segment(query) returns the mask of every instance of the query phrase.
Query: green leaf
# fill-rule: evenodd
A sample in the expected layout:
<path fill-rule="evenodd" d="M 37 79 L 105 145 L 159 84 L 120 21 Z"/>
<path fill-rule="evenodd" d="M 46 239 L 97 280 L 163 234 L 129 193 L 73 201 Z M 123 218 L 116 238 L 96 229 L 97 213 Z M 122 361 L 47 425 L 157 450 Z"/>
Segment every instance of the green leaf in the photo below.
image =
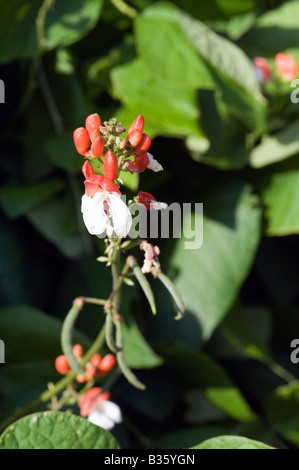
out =
<path fill-rule="evenodd" d="M 57 179 L 53 179 L 40 183 L 34 183 L 25 185 L 11 186 L 5 186 L 0 189 L 0 203 L 4 212 L 8 217 L 13 219 L 25 214 L 39 204 L 45 201 L 62 190 L 64 186 L 62 181 Z"/>
<path fill-rule="evenodd" d="M 250 160 L 253 167 L 258 168 L 284 160 L 299 153 L 299 142 L 298 138 L 299 128 L 299 120 L 296 121 L 283 129 L 283 130 L 272 136 L 264 136 L 261 144 L 256 147 L 251 153 Z"/>
<path fill-rule="evenodd" d="M 242 50 L 230 41 L 218 35 L 201 22 L 195 20 L 182 12 L 180 16 L 180 23 L 183 30 L 198 52 L 201 56 L 211 68 L 216 78 L 226 104 L 246 125 L 264 131 L 266 124 L 266 103 L 259 90 L 259 86 L 254 71 L 252 63 Z"/>
<path fill-rule="evenodd" d="M 18 58 L 33 58 L 37 53 L 37 48 L 36 19 L 38 15 L 38 11 L 42 4 L 41 0 L 16 0 L 12 3 L 6 4 L 2 3 L 0 9 L 0 40 L 2 44 L 5 43 L 8 47 L 2 47 L 0 53 L 0 62 L 8 62 Z M 69 45 L 79 40 L 93 28 L 96 24 L 100 15 L 103 2 L 102 0 L 87 0 L 83 2 L 80 0 L 72 0 L 72 2 L 55 1 L 48 12 L 46 19 L 45 35 L 46 39 L 46 49 L 50 50 L 58 46 L 64 46 Z"/>
<path fill-rule="evenodd" d="M 44 144 L 46 153 L 48 158 L 54 165 L 72 173 L 76 173 L 80 171 L 83 164 L 81 156 L 76 152 L 73 145 L 72 136 L 72 131 L 70 130 L 61 135 L 55 135 L 46 140 Z"/>
<path fill-rule="evenodd" d="M 177 379 L 190 386 L 201 388 L 204 396 L 216 407 L 232 418 L 244 422 L 251 421 L 256 417 L 238 389 L 233 383 L 223 368 L 205 353 L 199 353 L 190 349 L 185 345 L 177 343 L 167 343 L 157 348 L 165 360 L 166 366 L 173 371 Z"/>
<path fill-rule="evenodd" d="M 128 172 L 121 171 L 119 175 L 119 177 L 122 181 L 124 185 L 125 186 L 133 192 L 137 192 L 139 185 L 139 173 L 136 172 L 136 173 L 131 174 Z"/>
<path fill-rule="evenodd" d="M 296 445 L 299 446 L 299 381 L 295 381 L 287 385 L 277 388 L 275 392 L 270 398 L 267 405 L 267 415 L 270 422 L 273 427 L 283 438 Z"/>
<path fill-rule="evenodd" d="M 298 40 L 299 28 L 297 19 L 299 15 L 299 0 L 295 0 L 293 1 L 285 2 L 279 7 L 268 11 L 259 17 L 254 28 L 251 29 L 244 37 L 242 44 L 246 49 L 250 50 L 252 55 L 264 55 L 275 54 L 280 51 L 284 51 L 289 48 L 298 47 Z"/>
<path fill-rule="evenodd" d="M 210 439 L 197 446 L 191 448 L 194 449 L 209 449 L 207 450 L 216 449 L 234 449 L 238 450 L 253 449 L 274 449 L 260 442 L 243 437 L 235 436 L 220 436 L 215 438 Z"/>
<path fill-rule="evenodd" d="M 189 448 L 199 442 L 210 438 L 215 437 L 222 433 L 227 432 L 225 428 L 221 426 L 204 426 L 198 427 L 188 428 L 162 436 L 159 440 L 154 443 L 154 448 L 163 449 L 185 449 Z"/>
<path fill-rule="evenodd" d="M 265 215 L 267 223 L 266 230 L 267 234 L 271 236 L 281 236 L 288 235 L 299 232 L 299 208 L 298 204 L 299 192 L 299 169 L 291 169 L 293 170 L 279 172 L 279 171 L 266 175 L 266 186 L 263 188 L 262 193 L 263 202 L 265 206 Z"/>
<path fill-rule="evenodd" d="M 271 354 L 269 349 L 266 344 L 264 344 L 254 332 L 247 320 L 241 308 L 235 307 L 225 319 L 221 327 L 225 337 L 229 341 L 239 350 L 248 357 L 267 363 L 271 362 Z"/>
<path fill-rule="evenodd" d="M 173 280 L 183 299 L 186 309 L 186 316 L 179 324 L 168 324 L 169 334 L 173 334 L 173 330 L 183 340 L 190 341 L 190 330 L 194 336 L 194 344 L 198 344 L 200 337 L 205 340 L 209 338 L 216 327 L 223 319 L 235 300 L 238 292 L 250 269 L 257 249 L 260 237 L 260 209 L 256 207 L 257 199 L 250 194 L 250 188 L 235 184 L 222 186 L 210 199 L 206 199 L 203 207 L 204 213 L 203 219 L 198 215 L 192 216 L 186 215 L 184 223 L 189 227 L 192 221 L 196 223 L 197 238 L 201 236 L 203 226 L 203 243 L 201 247 L 196 249 L 185 249 L 186 238 L 178 239 L 171 261 L 171 268 L 177 274 Z"/>
<path fill-rule="evenodd" d="M 83 232 L 85 228 L 81 222 L 81 213 L 79 220 L 74 205 L 74 201 L 67 197 L 62 198 L 53 198 L 39 205 L 26 214 L 30 221 L 35 227 L 46 239 L 55 244 L 60 251 L 66 256 L 70 258 L 78 258 L 85 252 L 84 237 L 85 232 Z M 77 227 L 80 222 L 81 227 Z M 82 233 L 78 230 L 82 228 Z"/>
<path fill-rule="evenodd" d="M 154 352 L 150 346 L 145 340 L 138 327 L 134 319 L 132 317 L 129 322 L 123 322 L 124 342 L 124 350 L 126 361 L 130 368 L 134 369 L 149 368 L 153 368 L 158 366 L 163 363 L 163 359 Z"/>
<path fill-rule="evenodd" d="M 214 87 L 214 82 L 210 73 L 204 62 L 198 54 L 193 46 L 180 28 L 178 11 L 168 5 L 163 7 L 155 5 L 144 11 L 144 15 L 138 15 L 135 24 L 136 37 L 138 52 L 144 63 L 144 66 L 148 68 L 153 75 L 160 77 L 163 81 L 184 87 L 197 88 L 209 88 Z M 163 14 L 169 9 L 170 15 Z"/>
<path fill-rule="evenodd" d="M 35 413 L 19 420 L 4 431 L 0 438 L 0 449 L 118 449 L 120 448 L 118 443 L 111 433 L 89 422 L 85 419 L 65 413 L 59 412 L 50 411 L 42 413 Z"/>
<path fill-rule="evenodd" d="M 230 41 L 218 35 L 204 24 L 191 18 L 187 15 L 181 14 L 181 26 L 198 52 L 216 72 L 231 80 L 251 92 L 259 92 L 259 88 L 252 64 L 243 51 Z"/>
<path fill-rule="evenodd" d="M 177 137 L 192 134 L 203 136 L 202 132 L 199 127 L 198 122 L 199 112 L 197 108 L 196 97 L 195 91 L 183 87 L 175 84 L 166 82 L 149 73 L 140 58 L 124 65 L 114 68 L 111 73 L 114 94 L 126 105 L 132 109 L 136 109 L 135 118 L 139 113 L 143 114 L 148 127 L 150 128 L 152 124 L 157 128 L 158 126 L 160 135 L 171 135 Z"/>
<path fill-rule="evenodd" d="M 60 377 L 55 369 L 54 362 L 56 357 L 61 354 L 60 338 L 62 322 L 31 307 L 18 305 L 0 309 L 0 326 L 1 338 L 4 342 L 6 347 L 5 354 L 5 366 L 1 369 L 0 382 L 0 394 L 3 400 L 1 414 L 7 412 L 6 408 L 12 410 L 17 407 L 22 407 L 38 397 L 46 388 L 48 382 L 56 382 Z M 85 349 L 91 343 L 86 336 L 81 333 L 75 332 L 74 341 L 82 344 Z"/>

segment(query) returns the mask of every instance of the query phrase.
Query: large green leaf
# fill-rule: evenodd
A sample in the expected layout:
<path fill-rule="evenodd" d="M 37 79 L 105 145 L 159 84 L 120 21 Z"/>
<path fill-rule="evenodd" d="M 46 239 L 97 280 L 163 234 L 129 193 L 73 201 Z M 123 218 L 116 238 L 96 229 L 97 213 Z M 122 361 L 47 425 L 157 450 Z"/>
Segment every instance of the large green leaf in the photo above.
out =
<path fill-rule="evenodd" d="M 251 153 L 250 160 L 253 167 L 258 168 L 281 161 L 299 153 L 299 142 L 298 138 L 299 128 L 299 119 L 278 133 L 272 136 L 265 136 L 262 141 L 262 143 L 255 148 Z"/>
<path fill-rule="evenodd" d="M 225 428 L 220 426 L 204 426 L 198 427 L 188 428 L 162 436 L 159 440 L 154 443 L 154 448 L 163 449 L 182 449 L 189 448 L 199 442 L 214 437 L 218 436 L 220 434 L 227 432 Z"/>
<path fill-rule="evenodd" d="M 84 242 L 85 228 L 82 221 L 81 216 L 76 210 L 72 196 L 56 197 L 46 201 L 29 211 L 26 216 L 35 227 L 46 239 L 55 244 L 60 251 L 66 256 L 70 258 L 79 258 L 86 250 L 86 246 Z M 80 201 L 75 201 L 79 207 Z"/>
<path fill-rule="evenodd" d="M 1 44 L 6 44 L 6 47 L 1 47 L 0 56 L 0 62 L 8 62 L 18 58 L 29 58 L 34 57 L 37 53 L 37 48 L 36 19 L 38 15 L 39 9 L 43 3 L 41 0 L 16 0 L 9 3 L 2 2 L 0 8 L 0 38 Z M 72 44 L 80 39 L 96 25 L 102 8 L 103 0 L 87 0 L 83 2 L 80 0 L 72 0 L 72 2 L 66 2 L 62 0 L 57 0 L 50 9 L 47 15 L 45 32 L 46 40 L 46 47 L 48 50 L 60 46 Z"/>
<path fill-rule="evenodd" d="M 25 406 L 43 392 L 50 381 L 55 382 L 60 378 L 54 367 L 55 358 L 61 353 L 60 337 L 62 324 L 60 320 L 52 318 L 38 310 L 25 306 L 13 306 L 0 309 L 0 326 L 1 338 L 5 344 L 5 364 L 1 370 L 0 381 L 0 393 L 3 401 L 1 413 L 7 413 L 7 410 Z M 75 332 L 73 341 L 81 343 L 86 348 L 89 344 L 89 340 L 83 335 Z"/>
<path fill-rule="evenodd" d="M 58 193 L 64 186 L 62 180 L 53 179 L 40 183 L 34 183 L 25 185 L 9 186 L 5 186 L 0 189 L 0 203 L 5 214 L 10 218 L 15 218 L 25 214 L 36 206 Z"/>
<path fill-rule="evenodd" d="M 161 9 L 154 6 L 144 11 L 144 15 L 137 16 L 135 26 L 138 52 L 144 63 L 144 66 L 149 68 L 152 74 L 158 76 L 164 81 L 169 83 L 173 83 L 182 87 L 201 88 L 209 88 L 214 86 L 214 82 L 208 69 L 203 60 L 197 53 L 194 47 L 180 28 L 178 10 L 169 7 Z M 163 14 L 169 11 L 169 14 Z"/>
<path fill-rule="evenodd" d="M 193 447 L 193 449 L 205 449 L 209 450 L 216 449 L 234 449 L 238 450 L 255 449 L 274 449 L 260 442 L 243 437 L 235 436 L 220 436 L 215 438 L 210 439 L 202 443 L 197 446 Z"/>
<path fill-rule="evenodd" d="M 262 191 L 263 200 L 265 207 L 265 215 L 267 223 L 266 230 L 268 235 L 275 236 L 281 236 L 288 235 L 299 232 L 299 208 L 298 204 L 299 190 L 299 169 L 290 169 L 292 170 L 282 172 L 276 171 L 271 174 L 266 175 L 267 183 Z"/>
<path fill-rule="evenodd" d="M 258 92 L 259 89 L 252 65 L 242 50 L 235 45 L 230 41 L 218 35 L 202 23 L 194 20 L 186 15 L 182 15 L 181 22 L 183 29 L 198 51 L 202 56 L 217 72 L 239 84 L 241 86 L 252 92 Z"/>
<path fill-rule="evenodd" d="M 140 110 L 136 114 L 143 113 L 147 124 L 151 128 L 151 121 L 156 127 L 159 126 L 160 135 L 184 136 L 189 134 L 202 135 L 198 122 L 199 112 L 197 107 L 195 91 L 188 89 L 176 84 L 164 81 L 151 74 L 140 59 L 127 64 L 114 68 L 111 73 L 112 82 L 115 95 L 126 105 L 131 108 Z"/>
<path fill-rule="evenodd" d="M 181 344 L 165 344 L 158 349 L 162 356 L 165 357 L 166 366 L 172 370 L 177 378 L 190 386 L 201 388 L 205 397 L 216 407 L 232 418 L 244 422 L 253 420 L 255 416 L 240 392 L 222 367 L 206 354 L 196 352 Z"/>
<path fill-rule="evenodd" d="M 232 112 L 237 116 L 248 126 L 264 131 L 266 124 L 266 115 L 267 109 L 265 101 L 260 93 L 258 84 L 251 61 L 240 48 L 230 41 L 218 35 L 204 24 L 181 12 L 180 19 L 180 24 L 183 30 L 200 55 L 206 62 L 214 73 L 223 96 L 223 99 Z"/>
<path fill-rule="evenodd" d="M 295 381 L 287 385 L 279 387 L 272 396 L 271 396 L 267 405 L 267 414 L 270 422 L 274 428 L 282 437 L 298 446 L 299 446 L 299 382 Z"/>
<path fill-rule="evenodd" d="M 17 421 L 4 432 L 0 438 L 0 449 L 119 449 L 119 444 L 111 433 L 89 422 L 85 419 L 67 413 L 48 411 L 50 412 L 37 413 L 27 416 Z"/>
<path fill-rule="evenodd" d="M 254 55 L 263 55 L 267 56 L 293 47 L 298 48 L 298 40 L 299 28 L 297 19 L 299 14 L 299 0 L 295 0 L 293 1 L 283 2 L 283 4 L 279 7 L 266 12 L 257 20 L 255 27 L 250 30 L 245 36 L 242 45 Z"/>
<path fill-rule="evenodd" d="M 199 338 L 208 339 L 217 325 L 221 322 L 236 298 L 237 294 L 251 267 L 260 238 L 260 219 L 261 211 L 256 205 L 258 199 L 250 194 L 250 188 L 237 184 L 231 184 L 218 188 L 210 199 L 205 199 L 203 207 L 204 216 L 202 221 L 200 214 L 194 217 L 186 214 L 185 223 L 190 226 L 192 220 L 197 223 L 197 237 L 202 232 L 201 223 L 203 223 L 203 243 L 201 248 L 193 249 L 185 249 L 186 238 L 178 239 L 171 261 L 171 268 L 176 274 L 174 281 L 183 298 L 188 313 L 181 322 L 173 322 L 170 317 L 166 330 L 169 336 L 174 333 L 179 337 L 189 342 L 193 337 L 194 344 L 198 344 Z"/>

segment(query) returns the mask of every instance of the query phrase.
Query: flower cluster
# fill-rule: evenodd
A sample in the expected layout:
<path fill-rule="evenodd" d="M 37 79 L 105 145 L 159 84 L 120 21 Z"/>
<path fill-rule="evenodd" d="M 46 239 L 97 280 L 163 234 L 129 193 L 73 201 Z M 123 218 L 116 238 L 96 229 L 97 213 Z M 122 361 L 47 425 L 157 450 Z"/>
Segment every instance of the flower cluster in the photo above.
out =
<path fill-rule="evenodd" d="M 78 383 L 88 382 L 92 379 L 98 377 L 103 377 L 114 368 L 116 362 L 115 358 L 113 354 L 108 354 L 103 357 L 100 354 L 96 353 L 92 355 L 90 361 L 86 365 L 85 371 L 85 375 L 79 373 L 76 378 Z M 55 363 L 55 367 L 58 373 L 62 375 L 67 374 L 70 370 L 70 366 L 68 360 L 66 356 L 62 354 L 56 358 Z M 79 358 L 83 356 L 84 350 L 80 344 L 73 345 L 73 353 L 76 358 Z"/>
<path fill-rule="evenodd" d="M 276 54 L 275 58 L 275 62 L 276 70 L 280 78 L 284 81 L 291 81 L 298 76 L 298 65 L 296 61 L 292 55 L 281 52 Z M 253 63 L 258 81 L 262 83 L 269 81 L 272 77 L 272 72 L 270 64 L 266 58 L 262 57 L 256 57 L 253 59 Z"/>
<path fill-rule="evenodd" d="M 148 151 L 151 145 L 151 139 L 144 131 L 144 119 L 141 114 L 133 121 L 125 139 L 120 136 L 126 131 L 121 123 L 117 123 L 117 118 L 113 118 L 102 124 L 99 114 L 92 114 L 86 118 L 85 127 L 75 129 L 73 136 L 76 150 L 87 159 L 82 168 L 85 179 L 85 193 L 82 198 L 81 210 L 84 222 L 89 232 L 94 235 L 100 236 L 104 233 L 111 237 L 115 234 L 121 238 L 127 236 L 132 224 L 132 218 L 128 207 L 121 198 L 120 186 L 122 182 L 119 177 L 120 171 L 127 171 L 131 173 L 142 172 L 147 168 L 155 172 L 162 171 L 163 167 Z M 145 205 L 148 211 L 151 207 L 151 202 L 154 203 L 154 208 L 159 209 L 165 208 L 166 204 L 158 203 L 152 194 L 140 191 L 134 201 Z M 91 161 L 95 163 L 92 166 Z"/>

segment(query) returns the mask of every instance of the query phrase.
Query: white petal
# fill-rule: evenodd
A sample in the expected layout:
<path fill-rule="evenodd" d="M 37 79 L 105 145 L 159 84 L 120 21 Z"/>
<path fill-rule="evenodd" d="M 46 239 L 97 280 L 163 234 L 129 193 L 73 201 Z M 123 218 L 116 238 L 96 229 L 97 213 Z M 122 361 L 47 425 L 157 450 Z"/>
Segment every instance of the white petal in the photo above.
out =
<path fill-rule="evenodd" d="M 108 401 L 104 401 L 93 407 L 92 407 L 88 417 L 88 421 L 92 422 L 94 424 L 103 428 L 103 429 L 110 430 L 114 427 L 115 423 L 120 423 L 122 420 L 122 414 L 120 409 L 118 405 L 112 402 Z"/>
<path fill-rule="evenodd" d="M 127 206 L 120 197 L 114 194 L 110 194 L 108 202 L 109 206 L 109 212 L 111 213 L 114 229 L 116 234 L 120 237 L 126 237 L 131 227 L 132 223 L 132 217 L 130 212 Z"/>
<path fill-rule="evenodd" d="M 101 408 L 105 415 L 115 423 L 120 423 L 122 420 L 122 415 L 120 407 L 115 403 L 110 401 L 105 401 L 101 403 Z"/>
<path fill-rule="evenodd" d="M 93 197 L 89 197 L 84 194 L 82 198 L 81 211 L 83 214 L 83 219 L 86 226 L 90 234 L 95 235 L 100 235 L 106 230 L 107 220 L 108 218 L 104 211 L 103 198 L 101 193 L 97 192 Z"/>
<path fill-rule="evenodd" d="M 149 164 L 148 162 L 147 168 L 153 170 L 154 172 L 158 172 L 163 170 L 163 168 L 161 164 L 155 159 L 154 158 L 152 154 L 148 153 L 147 153 L 149 160 Z"/>
<path fill-rule="evenodd" d="M 107 430 L 111 430 L 114 426 L 115 423 L 108 417 L 102 412 L 98 411 L 95 407 L 94 409 L 92 409 L 88 417 L 88 421 L 102 428 Z"/>

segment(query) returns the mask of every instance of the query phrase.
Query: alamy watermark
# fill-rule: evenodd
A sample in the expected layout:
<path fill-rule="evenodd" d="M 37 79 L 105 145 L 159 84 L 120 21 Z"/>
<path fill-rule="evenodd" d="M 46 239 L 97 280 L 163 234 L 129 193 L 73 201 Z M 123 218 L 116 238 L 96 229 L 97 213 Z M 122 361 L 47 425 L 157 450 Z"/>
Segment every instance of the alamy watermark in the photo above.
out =
<path fill-rule="evenodd" d="M 293 350 L 290 356 L 290 359 L 293 364 L 298 364 L 299 362 L 299 339 L 295 339 L 293 340 L 292 341 L 290 347 L 294 349 Z"/>
<path fill-rule="evenodd" d="M 295 89 L 291 94 L 290 98 L 292 103 L 295 104 L 299 103 L 299 79 L 294 79 L 291 83 L 290 87 L 295 88 Z"/>
<path fill-rule="evenodd" d="M 0 339 L 0 364 L 3 363 L 5 363 L 5 346 L 4 341 Z"/>
<path fill-rule="evenodd" d="M 166 239 L 173 238 L 184 238 L 184 249 L 198 249 L 202 247 L 203 241 L 203 203 L 185 203 L 181 204 L 174 202 L 168 206 L 160 209 L 156 208 L 156 203 L 152 204 L 149 212 L 144 205 L 139 203 L 132 203 L 128 205 L 132 218 L 132 224 L 127 236 L 132 239 L 142 238 L 141 239 L 149 238 L 153 239 L 158 238 Z M 105 232 L 99 236 L 99 238 L 106 238 L 106 232 Z M 124 202 L 126 202 L 126 198 L 123 194 L 121 197 Z"/>
<path fill-rule="evenodd" d="M 0 103 L 5 103 L 5 86 L 4 81 L 0 79 Z"/>

